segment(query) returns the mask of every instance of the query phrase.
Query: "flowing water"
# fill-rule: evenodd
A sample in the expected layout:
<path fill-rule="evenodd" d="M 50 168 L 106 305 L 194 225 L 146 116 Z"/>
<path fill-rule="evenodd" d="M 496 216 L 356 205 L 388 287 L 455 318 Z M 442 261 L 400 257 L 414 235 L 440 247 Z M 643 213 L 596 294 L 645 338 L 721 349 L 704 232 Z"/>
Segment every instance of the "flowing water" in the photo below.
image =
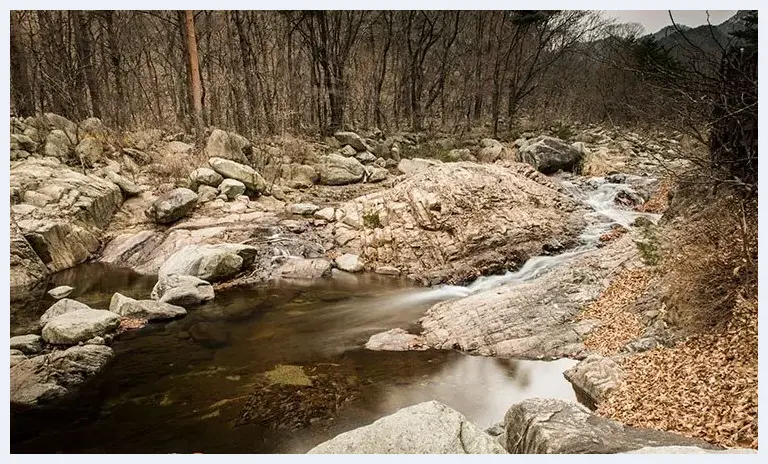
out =
<path fill-rule="evenodd" d="M 542 272 L 594 247 L 598 237 L 616 223 L 627 225 L 640 213 L 616 209 L 612 198 L 627 186 L 597 180 L 592 190 L 565 183 L 567 188 L 595 210 L 587 215 L 588 224 L 582 236 L 583 245 L 560 255 L 534 257 L 515 272 L 481 278 L 466 287 L 417 288 L 403 280 L 374 275 L 343 276 L 303 285 L 280 283 L 219 292 L 215 301 L 189 312 L 185 318 L 168 323 L 157 323 L 123 335 L 114 342 L 115 358 L 102 373 L 82 386 L 75 395 L 55 407 L 38 410 L 11 409 L 11 452 L 95 452 L 148 453 L 161 452 L 246 453 L 303 452 L 334 435 L 365 424 L 406 406 L 433 399 L 457 409 L 482 428 L 502 420 L 508 406 L 527 397 L 551 397 L 575 400 L 574 392 L 561 373 L 575 363 L 568 359 L 549 362 L 475 357 L 452 351 L 398 352 L 372 352 L 360 348 L 371 335 L 395 327 L 417 330 L 415 322 L 431 304 L 445 299 L 458 298 L 503 284 L 533 279 Z M 72 297 L 95 307 L 107 307 L 112 293 L 117 291 L 138 298 L 147 298 L 155 279 L 96 264 L 86 264 L 53 276 L 48 287 L 65 284 L 77 288 Z M 16 333 L 23 332 L 25 322 L 33 320 L 52 302 L 44 299 L 11 321 Z"/>

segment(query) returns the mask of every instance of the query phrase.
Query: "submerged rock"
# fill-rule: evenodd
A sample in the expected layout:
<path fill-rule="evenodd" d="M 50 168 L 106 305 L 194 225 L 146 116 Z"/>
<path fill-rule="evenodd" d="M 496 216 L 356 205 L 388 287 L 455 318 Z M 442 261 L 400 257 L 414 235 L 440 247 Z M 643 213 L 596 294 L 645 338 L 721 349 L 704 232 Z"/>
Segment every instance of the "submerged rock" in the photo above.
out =
<path fill-rule="evenodd" d="M 556 399 L 533 398 L 514 405 L 506 412 L 505 423 L 507 439 L 507 450 L 513 454 L 610 454 L 626 452 L 648 447 L 669 446 L 695 446 L 710 449 L 714 448 L 702 440 L 690 438 L 664 431 L 628 427 L 617 422 L 594 415 L 585 406 Z"/>
<path fill-rule="evenodd" d="M 342 434 L 311 449 L 307 454 L 499 454 L 505 454 L 504 450 L 492 437 L 470 422 L 460 413 L 439 402 L 431 401 L 402 409 L 371 424 Z"/>
<path fill-rule="evenodd" d="M 182 307 L 160 301 L 152 300 L 136 300 L 118 293 L 114 293 L 110 303 L 109 310 L 121 316 L 135 318 L 145 319 L 149 321 L 171 319 L 186 315 L 186 310 Z"/>

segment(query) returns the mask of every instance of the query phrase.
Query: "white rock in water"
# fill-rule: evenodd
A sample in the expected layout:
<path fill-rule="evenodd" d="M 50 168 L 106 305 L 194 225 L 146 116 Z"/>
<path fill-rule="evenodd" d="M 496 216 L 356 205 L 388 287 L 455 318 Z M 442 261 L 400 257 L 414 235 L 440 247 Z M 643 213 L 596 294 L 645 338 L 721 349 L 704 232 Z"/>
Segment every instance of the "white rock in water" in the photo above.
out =
<path fill-rule="evenodd" d="M 361 258 L 358 255 L 346 253 L 335 259 L 336 266 L 341 270 L 354 273 L 359 272 L 363 270 L 364 264 Z"/>
<path fill-rule="evenodd" d="M 75 288 L 68 286 L 59 286 L 47 292 L 50 296 L 57 300 L 68 297 L 72 292 Z"/>
<path fill-rule="evenodd" d="M 120 324 L 120 317 L 111 311 L 87 309 L 70 312 L 53 318 L 43 327 L 42 336 L 46 342 L 54 344 L 73 345 L 90 339 L 96 336 L 102 336 L 117 329 Z"/>
<path fill-rule="evenodd" d="M 497 443 L 495 439 L 474 424 L 470 423 L 464 415 L 437 401 L 430 401 L 402 409 L 371 424 L 342 434 L 311 449 L 307 454 L 505 454 L 505 450 Z"/>

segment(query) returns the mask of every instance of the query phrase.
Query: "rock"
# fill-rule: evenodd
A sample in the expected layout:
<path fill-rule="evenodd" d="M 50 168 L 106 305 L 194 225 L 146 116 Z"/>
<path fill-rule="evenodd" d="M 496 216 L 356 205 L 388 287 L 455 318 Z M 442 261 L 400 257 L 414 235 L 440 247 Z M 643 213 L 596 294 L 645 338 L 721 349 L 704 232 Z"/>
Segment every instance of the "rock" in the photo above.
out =
<path fill-rule="evenodd" d="M 11 403 L 27 405 L 37 405 L 44 404 L 67 394 L 76 387 L 94 376 L 103 369 L 114 355 L 112 349 L 106 346 L 92 345 L 70 347 L 63 351 L 58 351 L 45 355 L 38 356 L 21 361 L 12 367 L 10 373 L 10 383 Z"/>
<path fill-rule="evenodd" d="M 494 454 L 505 454 L 504 449 L 490 436 L 486 434 L 477 426 L 467 421 L 465 416 L 443 404 L 435 401 L 430 401 L 402 409 L 371 424 L 342 434 L 311 449 L 307 454 Z"/>
<path fill-rule="evenodd" d="M 14 214 L 12 212 L 10 224 L 10 290 L 11 298 L 18 298 L 36 284 L 47 276 L 48 270 L 40 258 L 35 252 L 22 234 L 13 218 Z"/>
<path fill-rule="evenodd" d="M 166 150 L 171 153 L 186 154 L 191 154 L 194 149 L 194 146 L 180 141 L 170 141 L 166 146 Z M 210 142 L 210 136 L 209 139 Z"/>
<path fill-rule="evenodd" d="M 73 345 L 87 340 L 96 336 L 102 336 L 117 329 L 120 324 L 120 317 L 109 311 L 88 309 L 69 312 L 52 318 L 43 326 L 42 337 L 47 342 L 53 344 Z"/>
<path fill-rule="evenodd" d="M 482 148 L 478 151 L 477 158 L 479 162 L 492 163 L 501 158 L 505 151 L 504 146 L 498 141 L 494 139 L 490 139 L 486 138 L 481 140 L 480 143 Z"/>
<path fill-rule="evenodd" d="M 153 288 L 150 298 L 156 300 L 178 306 L 187 307 L 201 304 L 214 299 L 214 290 L 210 283 L 196 277 L 187 275 L 171 275 L 160 277 Z"/>
<path fill-rule="evenodd" d="M 556 138 L 545 136 L 539 136 L 526 142 L 518 151 L 518 155 L 521 161 L 525 162 L 533 166 L 539 171 L 545 174 L 551 174 L 561 170 L 566 171 L 579 172 L 583 154 L 564 141 Z"/>
<path fill-rule="evenodd" d="M 666 446 L 696 446 L 709 449 L 713 447 L 702 440 L 690 438 L 664 431 L 628 427 L 617 422 L 594 415 L 585 406 L 556 399 L 533 398 L 514 405 L 507 411 L 504 422 L 507 436 L 507 450 L 513 454 L 612 454 L 636 450 L 647 447 Z"/>
<path fill-rule="evenodd" d="M 260 174 L 250 167 L 230 160 L 217 157 L 212 157 L 208 161 L 213 170 L 220 174 L 225 178 L 233 179 L 241 182 L 245 185 L 246 189 L 252 191 L 253 193 L 260 194 L 264 192 L 266 188 L 266 182 Z"/>
<path fill-rule="evenodd" d="M 354 157 L 363 164 L 367 164 L 372 163 L 376 160 L 376 156 L 368 151 L 364 151 L 359 153 Z"/>
<path fill-rule="evenodd" d="M 12 165 L 10 172 L 10 191 L 23 193 L 23 198 L 37 197 L 45 200 L 36 208 L 23 212 L 16 210 L 14 216 L 19 230 L 35 253 L 51 273 L 63 270 L 85 261 L 100 248 L 103 231 L 122 202 L 123 197 L 118 186 L 96 175 L 84 175 L 68 168 L 55 160 L 30 158 Z M 17 240 L 12 240 L 12 254 L 20 250 L 16 246 L 22 244 Z"/>
<path fill-rule="evenodd" d="M 75 153 L 82 162 L 87 166 L 93 166 L 94 164 L 102 159 L 104 152 L 104 146 L 100 140 L 92 137 L 86 137 L 79 142 L 75 148 Z"/>
<path fill-rule="evenodd" d="M 45 127 L 56 130 L 60 130 L 66 133 L 71 139 L 75 139 L 77 134 L 77 125 L 65 117 L 59 115 L 54 113 L 45 113 L 42 119 Z"/>
<path fill-rule="evenodd" d="M 45 326 L 52 318 L 75 311 L 86 310 L 91 310 L 92 308 L 85 304 L 71 299 L 64 298 L 51 305 L 39 319 L 40 327 Z"/>
<path fill-rule="evenodd" d="M 297 164 L 290 164 L 283 170 L 283 174 L 287 182 L 289 188 L 304 189 L 312 187 L 315 183 L 319 181 L 319 176 L 315 167 L 307 165 Z"/>
<path fill-rule="evenodd" d="M 365 349 L 376 351 L 420 351 L 429 349 L 429 347 L 424 345 L 418 335 L 411 334 L 400 328 L 396 328 L 388 331 L 373 335 L 365 344 Z"/>
<path fill-rule="evenodd" d="M 332 266 L 330 262 L 321 258 L 306 259 L 302 258 L 290 258 L 276 270 L 277 277 L 296 279 L 313 279 L 331 275 Z"/>
<path fill-rule="evenodd" d="M 253 262 L 258 249 L 252 246 L 235 244 L 218 244 L 214 245 L 189 245 L 175 253 L 159 268 L 158 276 L 181 275 L 190 275 L 211 282 L 225 279 L 232 276 L 249 267 Z"/>
<path fill-rule="evenodd" d="M 53 130 L 48 135 L 45 141 L 44 152 L 45 156 L 53 157 L 63 161 L 66 161 L 70 157 L 72 149 L 72 142 L 65 132 L 61 130 Z"/>
<path fill-rule="evenodd" d="M 376 268 L 374 272 L 378 274 L 396 276 L 400 275 L 401 271 L 397 268 L 392 266 L 380 266 Z"/>
<path fill-rule="evenodd" d="M 307 228 L 307 221 L 288 220 L 284 220 L 279 223 L 289 231 L 293 233 L 299 234 L 305 232 Z"/>
<path fill-rule="evenodd" d="M 372 167 L 366 167 L 367 178 L 367 182 L 372 183 L 380 182 L 386 180 L 388 176 L 389 172 L 386 168 Z"/>
<path fill-rule="evenodd" d="M 347 158 L 337 154 L 332 154 L 320 157 L 320 162 L 317 166 L 320 183 L 326 185 L 342 185 L 359 182 L 363 179 L 365 172 L 363 165 L 356 158 Z"/>
<path fill-rule="evenodd" d="M 596 409 L 597 405 L 604 400 L 611 391 L 618 387 L 621 382 L 622 372 L 618 364 L 610 358 L 604 357 L 598 354 L 592 354 L 570 369 L 564 372 L 564 376 L 573 386 L 579 401 L 591 408 Z"/>
<path fill-rule="evenodd" d="M 241 182 L 233 179 L 224 179 L 219 186 L 219 192 L 224 195 L 231 200 L 245 193 L 246 189 L 245 185 Z"/>
<path fill-rule="evenodd" d="M 341 270 L 354 273 L 359 272 L 363 270 L 364 264 L 358 255 L 346 253 L 335 259 L 336 266 Z"/>
<path fill-rule="evenodd" d="M 452 162 L 463 161 L 469 160 L 472 155 L 470 150 L 465 148 L 466 149 L 453 149 L 448 152 L 446 156 L 447 160 Z"/>
<path fill-rule="evenodd" d="M 186 310 L 182 307 L 159 301 L 153 300 L 136 300 L 125 296 L 119 293 L 115 293 L 112 297 L 109 308 L 109 310 L 121 316 L 134 318 L 145 319 L 149 321 L 171 319 L 186 315 Z"/>
<path fill-rule="evenodd" d="M 22 353 L 29 355 L 39 353 L 42 349 L 42 340 L 40 336 L 35 334 L 29 334 L 16 336 L 10 338 L 10 349 L 19 351 Z"/>
<path fill-rule="evenodd" d="M 190 173 L 190 178 L 194 183 L 207 185 L 213 187 L 217 187 L 221 184 L 224 179 L 221 175 L 212 169 L 203 167 L 196 169 Z"/>
<path fill-rule="evenodd" d="M 342 155 L 348 157 L 354 156 L 357 154 L 357 150 L 355 150 L 352 146 L 348 145 L 346 145 L 338 152 Z"/>
<path fill-rule="evenodd" d="M 314 204 L 308 203 L 297 203 L 285 206 L 288 213 L 296 215 L 310 216 L 320 209 L 320 207 Z"/>
<path fill-rule="evenodd" d="M 410 159 L 404 158 L 397 164 L 397 169 L 401 172 L 406 175 L 415 173 L 442 164 L 440 161 L 427 159 L 417 158 Z"/>
<path fill-rule="evenodd" d="M 110 171 L 106 171 L 105 176 L 109 181 L 115 183 L 126 196 L 134 196 L 138 195 L 142 193 L 142 189 L 137 185 L 131 181 L 120 175 L 114 172 Z"/>
<path fill-rule="evenodd" d="M 174 222 L 190 214 L 196 206 L 198 197 L 193 191 L 186 188 L 177 188 L 166 193 L 155 201 L 147 212 L 147 216 L 151 218 L 156 222 L 160 224 L 166 224 Z"/>
<path fill-rule="evenodd" d="M 331 222 L 335 221 L 335 208 L 331 207 L 328 207 L 317 210 L 312 215 L 316 218 Z"/>
<path fill-rule="evenodd" d="M 27 356 L 19 350 L 14 349 L 10 349 L 10 366 L 11 368 L 23 361 L 27 359 Z"/>
<path fill-rule="evenodd" d="M 222 131 L 224 130 L 215 129 L 207 139 L 205 150 L 205 155 L 209 158 L 215 158 L 229 160 L 238 163 L 245 164 L 249 163 L 249 157 L 252 152 L 252 148 L 251 144 L 246 138 L 235 133 Z M 217 171 L 225 177 L 230 177 L 248 184 L 241 179 Z"/>
<path fill-rule="evenodd" d="M 341 131 L 335 133 L 334 136 L 341 146 L 349 145 L 357 152 L 363 151 L 367 151 L 369 149 L 366 145 L 363 140 L 360 136 L 353 132 L 347 132 Z"/>
<path fill-rule="evenodd" d="M 25 135 L 21 134 L 10 134 L 10 150 L 21 150 L 26 151 L 30 153 L 34 153 L 37 149 L 37 143 L 29 137 Z"/>
<path fill-rule="evenodd" d="M 218 190 L 212 186 L 206 185 L 200 185 L 197 190 L 198 198 L 198 203 L 206 203 L 215 200 L 219 194 Z"/>

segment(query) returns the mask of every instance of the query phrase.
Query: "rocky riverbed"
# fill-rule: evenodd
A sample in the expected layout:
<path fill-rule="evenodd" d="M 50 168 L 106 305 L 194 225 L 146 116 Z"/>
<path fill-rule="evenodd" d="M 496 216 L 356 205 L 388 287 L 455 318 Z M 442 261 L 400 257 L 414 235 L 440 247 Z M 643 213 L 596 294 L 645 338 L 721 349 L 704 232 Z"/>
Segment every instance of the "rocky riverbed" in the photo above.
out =
<path fill-rule="evenodd" d="M 413 157 L 423 140 L 405 135 L 367 137 L 346 131 L 315 145 L 311 155 L 292 156 L 275 144 L 257 145 L 237 134 L 214 129 L 200 148 L 182 136 L 149 131 L 125 135 L 131 146 L 116 143 L 112 133 L 94 118 L 76 124 L 55 115 L 11 121 L 11 401 L 14 411 L 13 447 L 20 451 L 116 451 L 144 445 L 151 451 L 266 452 L 311 452 L 610 453 L 664 446 L 712 447 L 705 443 L 668 433 L 626 428 L 602 418 L 599 422 L 576 399 L 594 408 L 623 378 L 613 359 L 594 356 L 585 340 L 607 323 L 582 311 L 605 293 L 617 275 L 644 267 L 636 243 L 645 240 L 643 225 L 658 222 L 660 215 L 642 210 L 656 190 L 661 169 L 656 161 L 671 139 L 642 143 L 636 134 L 624 134 L 619 142 L 601 128 L 586 129 L 572 143 L 536 133 L 507 144 L 486 138 L 446 152 L 443 161 Z M 669 341 L 662 327 L 651 326 L 619 347 L 626 356 Z M 215 424 L 197 450 L 178 436 Z M 139 429 L 169 423 L 156 440 L 129 438 Z M 557 378 L 551 399 L 536 399 L 542 378 L 551 383 L 552 371 Z M 455 376 L 455 369 L 479 369 L 469 385 Z M 126 441 L 97 444 L 97 428 Z M 62 417 L 76 415 L 79 425 L 63 431 Z M 296 439 L 277 439 L 276 430 L 293 430 Z M 228 433 L 253 443 L 230 445 Z M 161 410 L 144 414 L 129 411 L 158 405 Z M 46 443 L 35 437 L 42 430 L 54 438 Z M 494 385 L 514 395 L 493 394 Z"/>

